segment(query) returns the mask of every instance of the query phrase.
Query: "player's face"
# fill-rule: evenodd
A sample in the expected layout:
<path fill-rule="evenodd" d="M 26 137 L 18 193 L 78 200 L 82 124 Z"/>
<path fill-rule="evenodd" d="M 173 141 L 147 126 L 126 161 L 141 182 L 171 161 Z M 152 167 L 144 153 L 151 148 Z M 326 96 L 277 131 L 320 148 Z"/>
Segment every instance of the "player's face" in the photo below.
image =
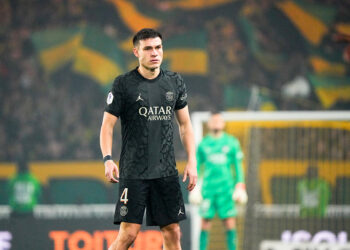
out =
<path fill-rule="evenodd" d="M 216 134 L 217 133 L 223 131 L 223 130 L 225 126 L 225 122 L 221 115 L 219 114 L 215 114 L 213 115 L 212 115 L 208 122 L 208 127 L 211 132 Z"/>
<path fill-rule="evenodd" d="M 139 41 L 139 45 L 135 48 L 134 49 L 134 53 L 136 57 L 138 57 L 139 62 L 140 66 L 148 70 L 153 71 L 159 68 L 162 62 L 163 56 L 162 40 L 158 37 L 154 38 L 151 38 Z"/>

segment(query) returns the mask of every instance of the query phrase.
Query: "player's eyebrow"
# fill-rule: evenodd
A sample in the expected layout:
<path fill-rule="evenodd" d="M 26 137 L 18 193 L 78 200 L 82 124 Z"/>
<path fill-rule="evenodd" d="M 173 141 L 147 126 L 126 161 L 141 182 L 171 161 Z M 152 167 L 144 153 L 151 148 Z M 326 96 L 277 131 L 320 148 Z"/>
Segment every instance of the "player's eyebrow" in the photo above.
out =
<path fill-rule="evenodd" d="M 146 46 L 142 49 L 144 50 L 148 50 L 154 48 L 158 49 L 162 47 L 162 44 L 160 44 L 153 47 L 154 46 Z"/>

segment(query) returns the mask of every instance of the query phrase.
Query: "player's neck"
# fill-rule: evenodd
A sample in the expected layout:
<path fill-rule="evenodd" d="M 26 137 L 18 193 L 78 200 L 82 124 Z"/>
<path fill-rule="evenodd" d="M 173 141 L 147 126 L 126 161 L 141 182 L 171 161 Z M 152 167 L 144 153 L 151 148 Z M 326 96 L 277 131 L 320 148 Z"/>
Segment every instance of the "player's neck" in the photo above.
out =
<path fill-rule="evenodd" d="M 160 68 L 159 67 L 154 69 L 152 69 L 146 68 L 141 65 L 141 66 L 138 67 L 138 72 L 145 78 L 150 80 L 154 79 L 158 76 L 160 72 Z"/>
<path fill-rule="evenodd" d="M 218 131 L 220 132 L 212 132 L 211 135 L 212 137 L 217 139 L 218 138 L 222 137 L 223 133 L 223 131 Z"/>

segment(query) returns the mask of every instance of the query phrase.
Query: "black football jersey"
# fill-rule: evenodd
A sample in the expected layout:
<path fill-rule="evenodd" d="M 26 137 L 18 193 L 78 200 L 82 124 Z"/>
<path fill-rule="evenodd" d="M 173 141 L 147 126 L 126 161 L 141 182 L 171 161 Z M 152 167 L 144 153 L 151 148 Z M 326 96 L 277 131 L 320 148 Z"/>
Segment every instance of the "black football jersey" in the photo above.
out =
<path fill-rule="evenodd" d="M 185 83 L 179 74 L 161 69 L 157 78 L 150 80 L 143 77 L 136 68 L 128 73 L 118 76 L 115 80 L 112 89 L 108 95 L 105 111 L 116 116 L 121 120 L 122 136 L 122 147 L 119 164 L 120 174 L 120 178 L 141 179 L 152 179 L 170 176 L 178 174 L 176 166 L 173 144 L 173 123 L 174 111 L 183 108 L 187 105 L 187 93 Z"/>

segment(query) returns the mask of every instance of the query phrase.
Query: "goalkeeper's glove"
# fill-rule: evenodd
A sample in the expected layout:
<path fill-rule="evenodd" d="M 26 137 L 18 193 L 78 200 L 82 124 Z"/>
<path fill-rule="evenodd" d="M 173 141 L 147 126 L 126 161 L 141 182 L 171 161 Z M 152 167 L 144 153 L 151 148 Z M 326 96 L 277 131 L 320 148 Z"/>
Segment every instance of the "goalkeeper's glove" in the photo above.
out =
<path fill-rule="evenodd" d="M 189 192 L 189 202 L 194 205 L 198 205 L 202 202 L 203 198 L 201 194 L 201 185 L 198 181 L 197 184 L 193 190 Z"/>
<path fill-rule="evenodd" d="M 245 184 L 243 183 L 237 183 L 234 190 L 232 197 L 233 200 L 239 202 L 237 203 L 245 204 L 248 200 L 247 192 L 246 191 Z"/>

